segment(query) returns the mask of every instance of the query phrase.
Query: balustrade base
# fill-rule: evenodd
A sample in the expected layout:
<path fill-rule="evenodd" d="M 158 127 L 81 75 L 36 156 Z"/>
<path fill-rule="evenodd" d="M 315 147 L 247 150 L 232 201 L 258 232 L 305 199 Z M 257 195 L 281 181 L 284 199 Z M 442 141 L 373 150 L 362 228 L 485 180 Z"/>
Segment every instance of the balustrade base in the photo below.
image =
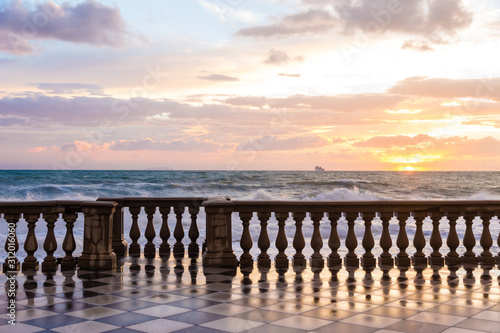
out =
<path fill-rule="evenodd" d="M 275 267 L 278 268 L 288 268 L 289 266 L 289 262 L 288 258 L 275 258 Z"/>
<path fill-rule="evenodd" d="M 418 257 L 414 256 L 411 258 L 411 262 L 413 266 L 418 267 L 426 267 L 428 263 L 428 261 L 426 257 Z"/>
<path fill-rule="evenodd" d="M 139 245 L 137 244 L 131 244 L 129 248 L 129 256 L 134 257 L 140 257 L 141 255 L 141 250 Z"/>
<path fill-rule="evenodd" d="M 168 258 L 170 256 L 171 250 L 169 246 L 167 245 L 160 245 L 159 252 L 159 256 L 162 257 L 166 257 Z"/>
<path fill-rule="evenodd" d="M 479 260 L 479 264 L 485 266 L 489 266 L 491 267 L 495 265 L 495 258 L 493 257 L 480 257 Z"/>
<path fill-rule="evenodd" d="M 368 258 L 362 257 L 361 260 L 361 264 L 363 268 L 372 268 L 376 267 L 376 259 L 373 257 L 366 257 Z"/>
<path fill-rule="evenodd" d="M 82 269 L 95 270 L 99 270 L 101 269 L 106 270 L 110 270 L 116 268 L 116 256 L 114 253 L 108 254 L 84 254 L 79 257 L 78 262 L 78 267 Z"/>
<path fill-rule="evenodd" d="M 429 259 L 428 260 L 429 266 L 444 266 L 444 258 L 440 256 L 441 257 L 435 256 L 431 256 L 427 258 Z"/>
<path fill-rule="evenodd" d="M 345 257 L 344 260 L 344 264 L 345 266 L 354 267 L 359 267 L 359 260 L 356 256 L 356 258 L 350 257 Z"/>
<path fill-rule="evenodd" d="M 459 257 L 452 257 L 446 256 L 445 261 L 446 265 L 449 266 L 456 266 L 461 265 L 462 261 L 463 260 Z"/>
<path fill-rule="evenodd" d="M 194 254 L 198 255 L 200 250 L 198 244 L 191 244 L 193 243 L 189 244 L 188 249 L 188 253 L 189 255 L 193 254 L 194 256 Z"/>
<path fill-rule="evenodd" d="M 175 256 L 184 256 L 185 252 L 185 248 L 184 245 L 181 245 L 175 244 L 173 250 L 174 257 Z"/>
<path fill-rule="evenodd" d="M 391 257 L 382 257 L 382 256 L 378 258 L 378 264 L 381 268 L 382 266 L 386 267 L 391 267 L 391 269 L 394 265 L 394 259 Z"/>
<path fill-rule="evenodd" d="M 465 264 L 473 265 L 477 265 L 479 262 L 479 258 L 475 256 L 463 256 L 462 258 L 462 262 Z"/>
<path fill-rule="evenodd" d="M 334 267 L 342 265 L 342 259 L 339 257 L 329 257 L 327 260 L 328 267 Z"/>
<path fill-rule="evenodd" d="M 18 260 L 15 265 L 14 263 L 14 267 L 10 267 L 10 266 L 11 265 L 6 262 L 3 263 L 3 272 L 6 273 L 10 271 L 20 271 L 20 264 Z"/>
<path fill-rule="evenodd" d="M 324 266 L 325 262 L 323 258 L 311 258 L 310 261 L 310 266 L 313 268 L 324 268 Z"/>
<path fill-rule="evenodd" d="M 57 260 L 54 259 L 54 260 L 42 262 L 42 272 L 56 272 L 58 268 L 58 265 Z"/>
<path fill-rule="evenodd" d="M 150 245 L 146 244 L 144 248 L 143 254 L 145 258 L 155 258 L 156 256 L 156 248 L 154 244 L 152 245 Z"/>
<path fill-rule="evenodd" d="M 229 267 L 234 268 L 238 266 L 239 262 L 236 257 L 234 253 L 230 252 L 231 253 L 206 253 L 203 257 L 203 267 Z"/>
<path fill-rule="evenodd" d="M 258 257 L 257 263 L 258 265 L 258 267 L 267 267 L 267 268 L 271 267 L 271 261 L 268 255 L 263 257 Z"/>
<path fill-rule="evenodd" d="M 251 258 L 240 258 L 240 267 L 243 268 L 253 267 L 254 263 L 253 259 Z"/>
<path fill-rule="evenodd" d="M 63 260 L 61 263 L 61 269 L 62 271 L 73 270 L 76 268 L 77 264 L 77 258 L 72 258 L 72 260 Z"/>
<path fill-rule="evenodd" d="M 411 261 L 409 257 L 396 257 L 395 260 L 395 264 L 398 268 L 403 267 L 410 267 L 411 263 Z"/>
<path fill-rule="evenodd" d="M 113 252 L 119 257 L 124 257 L 128 255 L 128 244 L 126 240 L 122 239 L 123 240 L 113 241 L 113 244 L 112 242 Z"/>
<path fill-rule="evenodd" d="M 38 271 L 39 267 L 39 262 L 37 261 L 33 261 L 35 262 L 23 262 L 22 265 L 22 270 L 23 272 L 28 271 Z"/>
<path fill-rule="evenodd" d="M 293 258 L 292 263 L 294 267 L 304 267 L 304 269 L 307 265 L 307 261 L 304 256 L 303 258 Z"/>

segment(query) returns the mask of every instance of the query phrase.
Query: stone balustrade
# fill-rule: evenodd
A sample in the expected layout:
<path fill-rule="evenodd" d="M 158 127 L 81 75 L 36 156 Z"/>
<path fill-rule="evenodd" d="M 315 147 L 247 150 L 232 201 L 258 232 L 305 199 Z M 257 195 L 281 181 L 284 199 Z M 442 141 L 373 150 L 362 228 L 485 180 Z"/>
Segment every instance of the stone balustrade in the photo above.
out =
<path fill-rule="evenodd" d="M 311 268 L 323 268 L 325 264 L 330 268 L 342 265 L 367 269 L 372 269 L 377 266 L 386 269 L 396 266 L 401 269 L 409 268 L 412 264 L 416 268 L 451 266 L 466 265 L 474 266 L 480 264 L 487 268 L 499 261 L 499 255 L 494 256 L 490 251 L 494 241 L 490 231 L 490 221 L 500 213 L 500 202 L 496 201 L 379 201 L 347 202 L 237 201 L 221 199 L 204 202 L 207 215 L 207 227 L 222 231 L 213 233 L 214 240 L 207 236 L 207 250 L 204 265 L 213 266 L 236 266 L 236 257 L 230 247 L 231 241 L 227 236 L 231 227 L 231 214 L 237 212 L 243 228 L 241 235 L 240 245 L 243 252 L 239 260 L 241 267 L 252 266 L 255 259 L 260 267 L 270 267 L 272 259 L 268 253 L 271 243 L 268 233 L 268 224 L 272 221 L 278 225 L 278 233 L 273 242 L 278 252 L 274 259 L 274 267 L 286 269 L 289 265 L 289 259 L 285 252 L 288 246 L 288 240 L 285 230 L 285 221 L 292 219 L 295 225 L 292 244 L 295 252 L 291 258 L 293 266 L 306 266 L 306 259 L 303 253 L 306 243 L 302 228 L 305 219 L 310 217 L 313 227 L 312 237 L 308 242 L 313 252 L 309 260 Z M 260 233 L 256 242 L 260 252 L 256 258 L 251 257 L 250 251 L 254 245 L 249 228 L 251 220 L 257 218 L 260 225 Z M 473 250 L 476 245 L 476 240 L 473 230 L 474 218 L 480 218 L 482 222 L 482 232 L 480 240 L 481 253 L 477 256 Z M 415 252 L 410 254 L 406 251 L 410 244 L 406 224 L 409 218 L 414 219 L 416 228 L 412 241 Z M 443 238 L 440 229 L 441 218 L 449 219 L 446 243 L 449 249 L 448 253 L 442 253 Z M 358 236 L 355 232 L 355 222 L 362 220 L 364 227 L 361 244 L 364 253 L 359 256 L 356 252 L 358 245 Z M 396 243 L 393 244 L 389 226 L 391 219 L 397 219 L 399 226 Z M 372 222 L 375 218 L 381 220 L 382 230 L 379 239 L 375 240 L 372 230 Z M 325 259 L 320 252 L 324 246 L 323 238 L 328 237 L 329 254 Z M 457 221 L 466 225 L 463 239 L 459 239 L 457 232 Z M 348 227 L 345 239 L 339 237 L 338 227 L 341 223 Z M 320 228 L 321 224 L 329 224 L 329 235 L 321 235 Z M 427 224 L 433 225 L 430 237 L 426 238 L 423 231 Z M 375 246 L 380 246 L 381 253 L 377 260 L 372 252 Z M 423 251 L 428 243 L 433 251 L 427 257 Z M 460 256 L 457 250 L 461 243 L 466 250 Z M 339 250 L 343 244 L 347 252 L 342 258 Z M 397 253 L 394 257 L 391 253 L 395 244 Z M 500 234 L 495 239 L 500 247 Z M 212 258 L 227 258 L 227 260 L 216 260 Z"/>
<path fill-rule="evenodd" d="M 157 253 L 157 248 L 153 241 L 158 236 L 161 238 L 162 242 L 158 249 L 158 253 L 160 257 L 167 257 L 171 254 L 171 249 L 168 241 L 172 234 L 175 239 L 175 243 L 173 246 L 173 251 L 174 255 L 184 255 L 185 249 L 184 245 L 182 241 L 185 235 L 185 231 L 182 223 L 183 214 L 189 213 L 191 221 L 188 234 L 191 241 L 188 247 L 188 254 L 199 254 L 199 247 L 197 243 L 199 236 L 199 230 L 197 224 L 197 217 L 205 198 L 135 198 L 131 197 L 123 198 L 118 198 L 100 198 L 96 201 L 115 202 L 117 205 L 113 218 L 114 223 L 113 228 L 113 248 L 115 253 L 119 256 L 123 256 L 140 257 L 142 252 L 145 258 L 155 258 Z M 124 220 L 124 214 L 127 207 L 131 216 L 132 224 L 129 232 L 129 236 L 132 241 L 129 246 L 125 239 Z M 144 231 L 144 236 L 147 242 L 142 249 L 139 241 L 141 237 L 140 216 L 141 211 L 145 212 L 147 221 Z M 153 217 L 158 211 L 161 215 L 162 222 L 158 235 L 155 229 L 153 221 Z M 176 222 L 173 233 L 169 230 L 168 219 L 171 213 L 175 214 Z"/>
<path fill-rule="evenodd" d="M 263 201 L 241 201 L 221 197 L 212 199 L 198 198 L 101 198 L 93 202 L 71 201 L 21 202 L 0 202 L 0 214 L 8 225 L 9 234 L 6 240 L 3 271 L 38 270 L 40 254 L 36 234 L 41 217 L 46 224 L 47 233 L 42 246 L 45 253 L 41 266 L 42 271 L 51 272 L 59 269 L 65 270 L 79 267 L 89 269 L 110 269 L 116 266 L 116 257 L 126 256 L 152 258 L 168 258 L 171 253 L 170 236 L 174 238 L 173 255 L 184 256 L 187 247 L 182 243 L 185 233 L 182 222 L 184 213 L 190 217 L 188 254 L 198 256 L 200 252 L 198 241 L 200 235 L 196 221 L 202 206 L 206 214 L 206 230 L 203 263 L 204 267 L 252 267 L 255 259 L 259 267 L 269 267 L 273 264 L 278 269 L 287 269 L 291 263 L 295 267 L 306 267 L 307 261 L 312 268 L 359 267 L 369 270 L 378 266 L 385 270 L 395 266 L 402 270 L 409 268 L 475 266 L 492 267 L 499 262 L 499 254 L 490 251 L 494 244 L 500 245 L 500 235 L 492 235 L 490 229 L 499 230 L 497 217 L 500 210 L 500 201 L 373 201 L 351 202 Z M 76 261 L 73 227 L 80 213 L 84 216 L 83 251 Z M 66 231 L 62 247 L 65 253 L 64 258 L 57 258 L 53 255 L 58 246 L 54 231 L 55 225 L 64 223 Z M 28 226 L 23 245 L 27 256 L 21 261 L 17 256 L 19 245 L 16 229 L 20 222 Z M 236 222 L 241 233 L 239 241 L 242 254 L 238 259 L 234 252 L 233 233 Z M 130 214 L 131 226 L 128 231 L 131 245 L 125 239 L 124 214 Z M 258 223 L 260 230 L 255 244 L 250 229 L 252 223 Z M 304 237 L 303 222 L 312 225 L 311 237 Z M 155 229 L 154 214 L 161 215 L 161 226 L 159 232 Z M 476 238 L 474 225 L 481 225 L 481 236 L 477 245 Z M 172 233 L 168 223 L 169 216 L 175 216 L 175 226 Z M 288 236 L 292 236 L 293 256 L 287 255 L 290 241 Z M 375 236 L 372 229 L 375 221 L 382 231 Z M 278 230 L 272 240 L 268 233 L 270 226 Z M 398 226 L 397 236 L 390 229 L 396 222 Z M 344 236 L 339 235 L 339 228 L 348 229 Z M 251 255 L 256 246 L 260 252 L 256 256 Z M 154 241 L 157 236 L 162 240 L 158 247 Z M 407 232 L 410 221 L 415 231 Z M 481 253 L 475 253 L 476 246 L 480 245 Z M 448 248 L 442 248 L 445 241 Z M 294 233 L 290 234 L 292 224 Z M 313 253 L 306 259 L 308 252 Z"/>
<path fill-rule="evenodd" d="M 55 272 L 59 266 L 63 270 L 75 269 L 76 267 L 96 269 L 112 269 L 116 264 L 116 257 L 112 248 L 112 218 L 117 204 L 113 202 L 54 201 L 46 202 L 0 202 L 0 212 L 8 225 L 8 233 L 5 245 L 6 257 L 3 266 L 3 272 L 21 270 L 26 271 L 35 271 L 39 269 L 40 264 L 36 256 L 39 246 L 36 235 L 36 228 L 41 216 L 46 223 L 47 233 L 42 247 L 46 254 L 41 265 L 41 271 L 46 272 Z M 78 213 L 84 213 L 84 228 L 83 251 L 77 261 L 73 253 L 76 248 L 73 230 L 74 224 L 78 217 Z M 54 254 L 58 246 L 54 231 L 55 225 L 61 219 L 65 222 L 66 231 L 62 247 L 66 255 L 61 260 L 57 260 Z M 18 236 L 16 230 L 21 218 L 27 223 L 28 230 L 24 243 L 24 249 L 27 254 L 21 265 L 17 253 L 19 246 Z"/>

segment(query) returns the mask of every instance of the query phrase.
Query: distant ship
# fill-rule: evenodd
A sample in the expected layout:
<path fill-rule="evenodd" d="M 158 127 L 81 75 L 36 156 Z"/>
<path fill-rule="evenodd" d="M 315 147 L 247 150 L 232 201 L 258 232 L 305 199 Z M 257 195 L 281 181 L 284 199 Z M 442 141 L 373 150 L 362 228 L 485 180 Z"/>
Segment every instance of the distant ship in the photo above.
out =
<path fill-rule="evenodd" d="M 325 171 L 325 169 L 323 167 L 319 166 L 315 166 L 315 171 Z"/>

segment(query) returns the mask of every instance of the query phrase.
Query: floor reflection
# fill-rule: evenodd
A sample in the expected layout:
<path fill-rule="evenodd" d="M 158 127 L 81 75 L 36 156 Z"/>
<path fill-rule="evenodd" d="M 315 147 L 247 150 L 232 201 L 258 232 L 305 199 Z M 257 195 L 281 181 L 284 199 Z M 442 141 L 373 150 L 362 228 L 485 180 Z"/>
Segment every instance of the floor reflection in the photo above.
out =
<path fill-rule="evenodd" d="M 181 257 L 172 255 L 168 260 L 127 257 L 121 260 L 116 271 L 93 272 L 80 270 L 71 270 L 53 273 L 23 272 L 16 276 L 16 309 L 20 326 L 25 332 L 44 329 L 56 331 L 72 330 L 76 332 L 87 326 L 86 331 L 111 331 L 121 328 L 145 331 L 168 324 L 171 331 L 190 331 L 197 327 L 200 331 L 213 332 L 235 331 L 235 327 L 248 332 L 271 332 L 285 329 L 292 332 L 350 330 L 368 332 L 366 327 L 399 331 L 410 331 L 423 326 L 430 332 L 444 331 L 452 327 L 470 331 L 496 330 L 500 321 L 500 302 L 499 269 L 495 266 L 442 266 L 402 268 L 384 266 L 376 269 L 340 266 L 318 269 L 301 266 L 290 266 L 287 270 L 254 266 L 240 269 L 203 268 L 201 257 L 194 255 Z M 11 281 L 2 275 L 5 287 L 0 299 L 1 304 L 8 304 Z M 9 327 L 7 321 L 0 318 L 0 332 Z"/>

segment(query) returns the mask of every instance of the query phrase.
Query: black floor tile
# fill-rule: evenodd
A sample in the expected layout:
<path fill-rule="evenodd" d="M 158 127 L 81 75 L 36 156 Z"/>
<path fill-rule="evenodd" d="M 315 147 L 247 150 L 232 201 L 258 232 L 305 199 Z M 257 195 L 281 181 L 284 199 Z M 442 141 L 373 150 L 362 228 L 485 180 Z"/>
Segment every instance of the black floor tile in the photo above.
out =
<path fill-rule="evenodd" d="M 62 326 L 74 324 L 86 321 L 85 319 L 75 317 L 67 315 L 61 314 L 62 315 L 57 315 L 25 321 L 24 323 L 30 325 L 41 327 L 46 329 L 50 329 Z"/>
<path fill-rule="evenodd" d="M 191 298 L 187 299 L 174 302 L 169 303 L 169 305 L 181 307 L 191 309 L 198 309 L 214 305 L 220 304 L 220 302 L 194 298 Z"/>
<path fill-rule="evenodd" d="M 136 299 L 131 299 L 131 300 L 115 303 L 110 304 L 105 307 L 116 309 L 118 310 L 129 311 L 139 310 L 145 308 L 158 305 L 157 303 L 138 300 Z"/>
<path fill-rule="evenodd" d="M 226 316 L 206 312 L 200 311 L 191 311 L 167 317 L 165 319 L 173 320 L 182 322 L 194 325 L 197 325 L 216 320 L 224 318 Z"/>
<path fill-rule="evenodd" d="M 156 317 L 151 316 L 130 312 L 126 313 L 123 313 L 94 320 L 96 321 L 116 326 L 125 327 L 133 325 L 152 320 L 159 319 Z"/>
<path fill-rule="evenodd" d="M 81 310 L 93 307 L 95 306 L 93 305 L 81 302 L 73 301 L 69 301 L 71 302 L 66 302 L 49 305 L 48 305 L 41 307 L 37 307 L 38 309 L 43 310 L 61 313 L 64 313 L 74 311 Z"/>

